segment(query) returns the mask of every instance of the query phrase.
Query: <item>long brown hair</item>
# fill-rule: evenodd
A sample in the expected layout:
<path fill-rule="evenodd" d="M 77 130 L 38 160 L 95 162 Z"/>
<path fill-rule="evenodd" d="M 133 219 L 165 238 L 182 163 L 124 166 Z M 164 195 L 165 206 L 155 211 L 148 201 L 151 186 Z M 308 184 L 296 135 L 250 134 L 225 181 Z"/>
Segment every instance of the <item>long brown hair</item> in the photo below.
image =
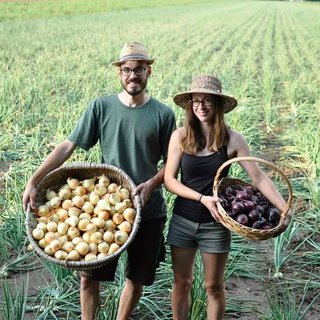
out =
<path fill-rule="evenodd" d="M 206 138 L 202 133 L 199 119 L 196 116 L 193 111 L 191 100 L 191 95 L 190 98 L 190 103 L 186 107 L 186 111 L 184 123 L 184 129 L 181 140 L 181 144 L 182 150 L 188 153 L 193 155 L 202 150 L 206 147 L 207 143 Z M 214 96 L 214 104 L 213 108 L 214 112 L 211 125 L 211 132 L 208 143 L 208 150 L 212 152 L 218 151 L 222 147 L 227 145 L 229 141 L 229 133 L 228 128 L 224 120 L 224 112 L 222 100 L 219 96 Z"/>

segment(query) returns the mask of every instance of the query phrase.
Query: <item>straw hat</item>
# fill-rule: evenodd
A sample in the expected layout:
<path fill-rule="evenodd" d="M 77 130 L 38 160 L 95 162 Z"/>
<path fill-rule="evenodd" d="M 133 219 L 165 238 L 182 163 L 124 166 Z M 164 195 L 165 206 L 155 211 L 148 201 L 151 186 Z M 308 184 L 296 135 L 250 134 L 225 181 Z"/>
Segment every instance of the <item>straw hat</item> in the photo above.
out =
<path fill-rule="evenodd" d="M 145 61 L 149 64 L 151 64 L 156 60 L 152 59 L 149 59 L 147 51 L 143 44 L 138 42 L 133 42 L 131 43 L 126 43 L 123 47 L 120 53 L 119 60 L 112 63 L 112 65 L 116 66 L 120 66 L 123 63 L 130 60 L 138 60 Z"/>
<path fill-rule="evenodd" d="M 207 93 L 222 97 L 223 101 L 224 113 L 228 113 L 236 107 L 238 103 L 237 100 L 232 97 L 222 94 L 222 86 L 220 80 L 214 75 L 206 74 L 202 74 L 204 75 L 199 75 L 193 78 L 190 91 L 185 92 L 177 94 L 173 99 L 176 104 L 184 109 L 190 102 L 192 93 Z"/>

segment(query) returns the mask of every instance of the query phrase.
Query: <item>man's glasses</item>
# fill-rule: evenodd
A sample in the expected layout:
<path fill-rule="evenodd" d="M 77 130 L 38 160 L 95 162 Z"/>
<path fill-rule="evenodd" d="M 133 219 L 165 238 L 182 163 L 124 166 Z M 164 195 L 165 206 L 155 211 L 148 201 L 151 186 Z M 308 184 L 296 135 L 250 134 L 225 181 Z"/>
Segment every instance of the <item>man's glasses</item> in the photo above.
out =
<path fill-rule="evenodd" d="M 206 98 L 203 100 L 194 99 L 190 102 L 192 102 L 193 107 L 199 107 L 201 103 L 205 105 L 206 107 L 210 107 L 214 105 L 214 99 L 210 98 Z"/>
<path fill-rule="evenodd" d="M 132 71 L 133 73 L 134 71 L 135 75 L 140 76 L 144 75 L 147 68 L 143 67 L 137 67 L 133 69 L 125 67 L 125 68 L 120 69 L 121 75 L 124 76 L 130 76 Z"/>

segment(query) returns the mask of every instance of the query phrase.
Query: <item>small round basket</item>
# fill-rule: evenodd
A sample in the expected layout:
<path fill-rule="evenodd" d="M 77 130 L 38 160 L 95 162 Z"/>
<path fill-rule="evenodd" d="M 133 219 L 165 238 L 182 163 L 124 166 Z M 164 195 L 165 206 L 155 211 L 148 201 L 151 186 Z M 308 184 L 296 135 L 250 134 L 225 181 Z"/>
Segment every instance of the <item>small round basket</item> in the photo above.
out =
<path fill-rule="evenodd" d="M 37 186 L 36 203 L 41 204 L 45 203 L 46 199 L 45 195 L 48 188 L 53 189 L 57 189 L 66 183 L 67 179 L 70 177 L 76 178 L 80 180 L 87 179 L 102 175 L 104 174 L 109 177 L 110 181 L 127 188 L 130 192 L 136 187 L 131 178 L 121 169 L 115 166 L 106 164 L 82 163 L 70 163 L 52 171 L 41 180 Z M 32 236 L 32 232 L 37 223 L 35 214 L 30 210 L 30 206 L 27 208 L 25 224 L 28 238 L 35 251 L 40 257 L 66 268 L 81 271 L 100 268 L 112 261 L 123 253 L 131 243 L 135 237 L 137 233 L 141 219 L 141 201 L 139 196 L 136 195 L 131 199 L 136 210 L 136 215 L 132 227 L 132 229 L 127 240 L 116 252 L 109 254 L 104 258 L 92 261 L 81 261 L 59 260 L 54 257 L 47 254 L 41 249 L 36 241 Z"/>
<path fill-rule="evenodd" d="M 256 187 L 240 179 L 229 177 L 227 177 L 220 179 L 220 175 L 225 168 L 233 163 L 243 161 L 251 161 L 263 163 L 278 173 L 279 173 L 282 178 L 287 186 L 288 192 L 288 197 L 284 211 L 281 214 L 279 222 L 277 226 L 273 228 L 267 230 L 257 229 L 245 226 L 239 223 L 235 220 L 229 216 L 223 207 L 218 201 L 217 205 L 218 211 L 222 219 L 221 223 L 226 227 L 232 231 L 249 239 L 256 240 L 265 240 L 278 235 L 285 230 L 284 226 L 284 222 L 287 216 L 292 203 L 292 190 L 291 185 L 288 179 L 281 169 L 276 166 L 271 162 L 260 158 L 252 157 L 239 157 L 228 160 L 224 163 L 218 170 L 215 177 L 213 185 L 213 192 L 216 197 L 219 191 L 224 190 L 228 186 L 240 185 L 241 186 L 249 186 L 255 189 L 258 189 Z"/>

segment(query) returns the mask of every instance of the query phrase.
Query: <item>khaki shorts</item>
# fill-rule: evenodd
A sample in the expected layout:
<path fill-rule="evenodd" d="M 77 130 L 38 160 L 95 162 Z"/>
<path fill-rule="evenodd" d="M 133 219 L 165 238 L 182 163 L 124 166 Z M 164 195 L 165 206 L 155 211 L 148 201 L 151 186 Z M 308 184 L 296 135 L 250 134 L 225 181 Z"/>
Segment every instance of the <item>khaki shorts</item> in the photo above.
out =
<path fill-rule="evenodd" d="M 163 231 L 166 219 L 165 217 L 154 219 L 140 221 L 139 229 L 134 239 L 127 250 L 127 256 L 126 277 L 133 281 L 142 285 L 152 285 L 155 278 L 156 269 L 159 265 L 159 263 L 164 261 L 165 257 L 165 246 L 164 242 Z M 93 280 L 100 281 L 114 281 L 118 262 L 117 258 L 100 268 L 88 271 L 79 272 L 80 276 Z M 122 272 L 122 270 L 118 270 L 118 272 Z"/>
<path fill-rule="evenodd" d="M 208 253 L 224 253 L 230 251 L 231 241 L 231 232 L 220 223 L 216 222 L 202 223 L 197 223 L 184 218 L 178 215 L 173 214 L 170 222 L 167 240 L 170 245 L 183 248 L 198 248 L 201 252 Z"/>

